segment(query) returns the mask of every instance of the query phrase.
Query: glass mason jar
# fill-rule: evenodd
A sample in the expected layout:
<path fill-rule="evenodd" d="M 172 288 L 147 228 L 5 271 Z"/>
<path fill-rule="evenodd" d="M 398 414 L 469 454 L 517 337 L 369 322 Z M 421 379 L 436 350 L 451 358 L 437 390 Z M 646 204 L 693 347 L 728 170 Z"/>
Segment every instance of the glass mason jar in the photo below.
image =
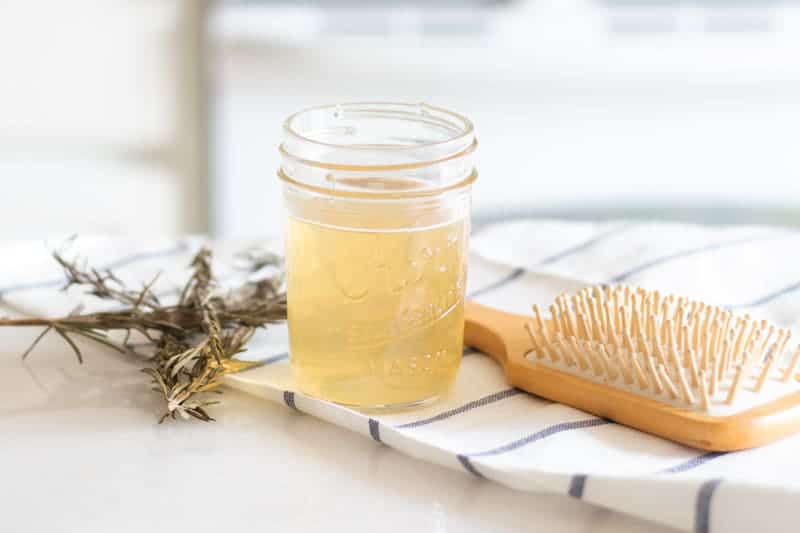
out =
<path fill-rule="evenodd" d="M 296 383 L 303 393 L 338 403 L 365 408 L 400 408 L 433 401 L 447 390 L 458 372 L 462 351 L 471 186 L 477 175 L 471 159 L 477 145 L 471 121 L 450 111 L 422 104 L 382 103 L 353 103 L 312 108 L 293 115 L 285 121 L 280 175 L 289 218 L 287 236 L 288 320 L 291 364 Z"/>

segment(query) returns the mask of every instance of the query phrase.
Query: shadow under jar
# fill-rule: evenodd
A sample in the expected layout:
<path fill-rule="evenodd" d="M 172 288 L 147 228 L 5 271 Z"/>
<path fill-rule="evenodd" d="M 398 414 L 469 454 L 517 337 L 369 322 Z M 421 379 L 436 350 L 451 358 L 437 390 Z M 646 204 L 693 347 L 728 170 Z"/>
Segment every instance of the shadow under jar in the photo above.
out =
<path fill-rule="evenodd" d="M 360 408 L 402 408 L 432 401 L 445 393 L 456 377 L 462 354 L 471 185 L 477 177 L 471 159 L 476 146 L 472 123 L 457 114 L 423 104 L 357 103 L 311 108 L 291 116 L 285 123 L 280 174 L 289 218 L 287 236 L 288 319 L 291 363 L 296 383 L 304 394 Z"/>

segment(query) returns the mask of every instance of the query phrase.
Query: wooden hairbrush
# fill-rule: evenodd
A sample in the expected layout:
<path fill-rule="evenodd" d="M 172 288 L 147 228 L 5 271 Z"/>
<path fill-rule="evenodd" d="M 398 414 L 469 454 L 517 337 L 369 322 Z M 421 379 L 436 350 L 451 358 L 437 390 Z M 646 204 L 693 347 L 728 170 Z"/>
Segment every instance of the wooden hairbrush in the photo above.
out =
<path fill-rule="evenodd" d="M 674 441 L 705 450 L 728 451 L 760 446 L 800 430 L 800 388 L 794 376 L 800 359 L 800 346 L 788 362 L 783 361 L 784 351 L 791 335 L 789 330 L 699 302 L 623 286 L 586 288 L 571 296 L 562 295 L 550 306 L 548 318 L 534 304 L 532 317 L 510 314 L 468 301 L 466 308 L 465 343 L 493 357 L 503 366 L 509 383 L 528 392 Z"/>

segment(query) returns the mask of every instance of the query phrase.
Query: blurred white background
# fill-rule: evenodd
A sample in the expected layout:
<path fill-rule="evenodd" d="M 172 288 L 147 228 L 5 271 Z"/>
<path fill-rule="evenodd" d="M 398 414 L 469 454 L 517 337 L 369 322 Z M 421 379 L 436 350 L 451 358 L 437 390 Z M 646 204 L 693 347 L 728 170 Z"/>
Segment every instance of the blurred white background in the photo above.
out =
<path fill-rule="evenodd" d="M 206 229 L 204 157 L 208 147 L 201 117 L 207 107 L 201 99 L 204 86 L 196 72 L 203 56 L 198 36 L 204 31 L 206 13 L 202 2 L 162 0 L 0 0 L 0 225 L 0 237 L 8 239 L 80 232 L 127 233 L 174 233 Z"/>
<path fill-rule="evenodd" d="M 208 231 L 220 236 L 248 237 L 278 231 L 283 216 L 276 173 L 282 118 L 299 108 L 338 101 L 375 100 L 423 101 L 457 110 L 471 117 L 478 127 L 480 179 L 473 199 L 478 223 L 510 216 L 629 217 L 679 218 L 708 222 L 800 223 L 800 16 L 800 2 L 755 0 L 529 0 L 329 1 L 75 0 L 70 2 L 6 0 L 0 4 L 0 177 L 3 186 L 0 237 L 14 238 L 66 232 L 161 233 Z"/>

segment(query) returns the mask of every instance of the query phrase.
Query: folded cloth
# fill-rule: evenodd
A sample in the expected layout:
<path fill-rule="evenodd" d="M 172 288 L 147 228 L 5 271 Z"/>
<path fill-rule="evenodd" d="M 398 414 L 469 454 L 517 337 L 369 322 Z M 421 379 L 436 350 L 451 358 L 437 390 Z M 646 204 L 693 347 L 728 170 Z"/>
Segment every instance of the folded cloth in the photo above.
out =
<path fill-rule="evenodd" d="M 227 378 L 229 385 L 363 434 L 403 453 L 521 490 L 558 493 L 685 530 L 705 532 L 787 531 L 794 527 L 794 505 L 800 498 L 800 435 L 758 449 L 731 453 L 712 453 L 691 449 L 526 393 L 508 386 L 499 367 L 489 357 L 467 350 L 455 386 L 444 400 L 419 410 L 390 414 L 365 414 L 296 393 L 289 370 L 285 327 L 276 327 L 257 337 L 244 357 L 265 362 L 264 366 Z M 530 220 L 492 225 L 473 237 L 467 296 L 482 303 L 514 312 L 527 313 L 532 303 L 549 304 L 556 295 L 596 283 L 624 283 L 676 293 L 770 319 L 783 326 L 794 325 L 800 313 L 800 271 L 792 264 L 800 247 L 800 232 L 766 227 L 705 227 L 679 224 L 616 222 L 593 223 Z M 40 246 L 18 244 L 2 247 L 6 263 L 0 267 L 0 298 L 10 306 L 35 314 L 54 314 L 74 306 L 77 295 L 70 293 L 54 298 L 52 288 L 61 280 Z M 196 238 L 173 243 L 92 239 L 77 242 L 99 263 L 115 265 L 126 279 L 146 280 L 160 267 L 167 271 L 166 279 L 177 279 L 201 240 Z M 175 282 L 163 281 L 163 291 L 174 290 Z M 234 272 L 225 262 L 218 266 L 226 273 Z"/>

